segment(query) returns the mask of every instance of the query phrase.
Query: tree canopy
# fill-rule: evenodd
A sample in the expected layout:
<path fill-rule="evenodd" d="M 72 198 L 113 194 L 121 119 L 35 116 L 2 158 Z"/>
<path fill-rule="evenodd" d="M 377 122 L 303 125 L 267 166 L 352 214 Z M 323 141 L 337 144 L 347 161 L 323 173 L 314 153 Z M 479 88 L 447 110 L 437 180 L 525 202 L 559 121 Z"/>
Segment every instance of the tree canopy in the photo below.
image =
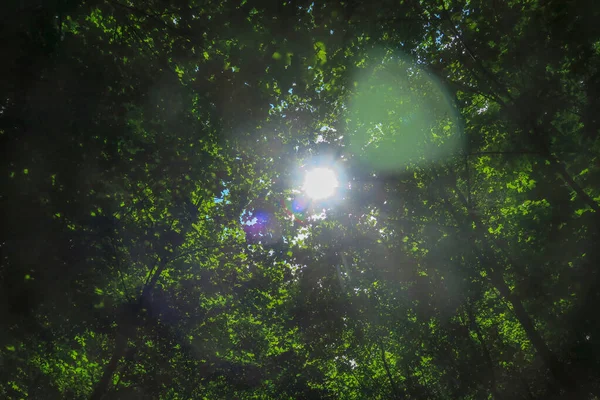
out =
<path fill-rule="evenodd" d="M 600 399 L 600 252 L 600 3 L 589 0 L 451 0 L 345 1 L 28 0 L 2 2 L 0 85 L 0 397 L 14 399 Z M 310 195 L 304 180 L 311 176 L 329 186 L 330 197 Z"/>

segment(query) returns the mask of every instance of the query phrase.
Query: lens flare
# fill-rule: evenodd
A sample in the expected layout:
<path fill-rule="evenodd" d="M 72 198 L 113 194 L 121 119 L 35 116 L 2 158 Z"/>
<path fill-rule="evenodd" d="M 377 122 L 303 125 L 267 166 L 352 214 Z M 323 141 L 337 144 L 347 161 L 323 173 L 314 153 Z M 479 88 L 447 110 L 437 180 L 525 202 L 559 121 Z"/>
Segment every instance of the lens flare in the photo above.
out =
<path fill-rule="evenodd" d="M 283 205 L 288 215 L 293 216 L 293 219 L 302 223 L 306 220 L 306 213 L 308 212 L 310 203 L 308 199 L 302 196 L 299 197 L 286 199 Z"/>

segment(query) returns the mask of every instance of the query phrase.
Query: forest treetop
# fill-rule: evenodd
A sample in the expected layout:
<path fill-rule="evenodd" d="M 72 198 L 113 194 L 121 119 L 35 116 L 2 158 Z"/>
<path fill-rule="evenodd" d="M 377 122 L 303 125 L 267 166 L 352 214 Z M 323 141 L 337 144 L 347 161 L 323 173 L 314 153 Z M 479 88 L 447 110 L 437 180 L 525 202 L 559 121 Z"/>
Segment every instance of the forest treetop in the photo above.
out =
<path fill-rule="evenodd" d="M 34 0 L 2 3 L 0 85 L 0 227 L 0 396 L 4 398 L 181 399 L 595 399 L 600 397 L 600 328 L 596 306 L 600 300 L 600 277 L 597 269 L 600 216 L 600 118 L 600 5 L 588 0 L 470 1 L 243 1 Z"/>

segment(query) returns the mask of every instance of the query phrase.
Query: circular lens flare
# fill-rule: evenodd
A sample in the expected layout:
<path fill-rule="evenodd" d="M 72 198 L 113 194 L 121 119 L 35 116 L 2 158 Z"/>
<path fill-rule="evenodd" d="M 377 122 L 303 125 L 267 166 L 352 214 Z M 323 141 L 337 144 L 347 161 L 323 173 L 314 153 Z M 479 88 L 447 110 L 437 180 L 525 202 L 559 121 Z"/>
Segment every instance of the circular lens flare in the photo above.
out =
<path fill-rule="evenodd" d="M 306 172 L 303 189 L 307 196 L 314 200 L 318 200 L 327 198 L 333 195 L 339 185 L 336 174 L 333 170 L 326 168 L 316 168 Z"/>
<path fill-rule="evenodd" d="M 293 198 L 289 198 L 283 201 L 284 208 L 289 216 L 292 216 L 294 221 L 298 221 L 300 223 L 304 223 L 306 219 L 309 208 L 310 203 L 308 199 L 303 196 L 301 197 Z"/>

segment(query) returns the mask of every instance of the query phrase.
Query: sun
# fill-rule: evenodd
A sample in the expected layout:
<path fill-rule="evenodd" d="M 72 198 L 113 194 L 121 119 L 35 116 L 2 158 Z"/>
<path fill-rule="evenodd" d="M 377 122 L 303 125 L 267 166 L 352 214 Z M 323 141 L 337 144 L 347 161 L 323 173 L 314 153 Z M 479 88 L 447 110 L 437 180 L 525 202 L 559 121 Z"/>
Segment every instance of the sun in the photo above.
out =
<path fill-rule="evenodd" d="M 332 196 L 335 192 L 339 185 L 339 183 L 335 172 L 328 168 L 314 168 L 314 169 L 307 171 L 304 180 L 303 189 L 307 196 L 314 200 L 321 200 Z"/>

